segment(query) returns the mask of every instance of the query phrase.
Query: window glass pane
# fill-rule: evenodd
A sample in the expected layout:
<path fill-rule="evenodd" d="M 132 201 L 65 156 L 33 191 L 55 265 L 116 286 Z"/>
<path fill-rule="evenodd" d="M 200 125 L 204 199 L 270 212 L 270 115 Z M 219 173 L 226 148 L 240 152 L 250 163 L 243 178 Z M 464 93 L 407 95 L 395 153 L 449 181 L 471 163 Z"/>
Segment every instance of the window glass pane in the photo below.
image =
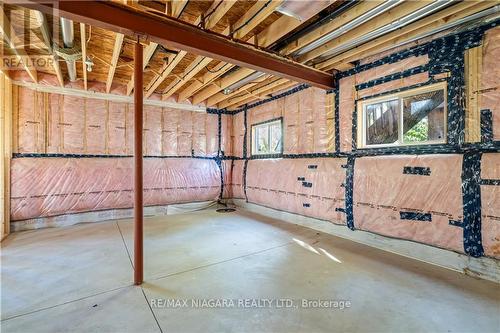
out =
<path fill-rule="evenodd" d="M 265 154 L 269 152 L 268 128 L 268 126 L 262 125 L 257 127 L 256 128 L 256 138 L 255 142 L 256 146 L 256 153 L 259 154 Z"/>
<path fill-rule="evenodd" d="M 366 145 L 385 144 L 390 144 L 395 143 L 398 139 L 399 109 L 399 100 L 392 100 L 368 105 L 365 107 L 366 127 Z"/>
<path fill-rule="evenodd" d="M 281 123 L 282 122 L 277 122 L 279 123 L 274 123 L 270 125 L 270 136 L 271 134 L 270 143 L 270 152 L 273 153 L 281 153 L 282 138 Z"/>
<path fill-rule="evenodd" d="M 443 89 L 437 91 L 429 92 L 409 97 L 403 98 L 403 143 L 415 143 L 429 141 L 443 141 L 444 135 L 444 116 L 445 102 Z"/>

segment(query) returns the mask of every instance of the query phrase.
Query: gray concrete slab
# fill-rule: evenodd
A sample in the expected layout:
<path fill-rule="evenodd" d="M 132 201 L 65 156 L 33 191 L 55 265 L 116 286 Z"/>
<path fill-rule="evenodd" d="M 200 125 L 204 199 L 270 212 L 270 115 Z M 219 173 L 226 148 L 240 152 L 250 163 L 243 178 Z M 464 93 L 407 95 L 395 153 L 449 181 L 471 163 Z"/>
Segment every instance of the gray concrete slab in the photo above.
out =
<path fill-rule="evenodd" d="M 153 217 L 145 219 L 144 240 L 144 275 L 146 279 L 157 278 L 238 257 L 288 243 L 296 235 L 306 238 L 314 237 L 318 232 L 301 226 L 286 224 L 270 218 L 263 220 L 256 220 L 250 215 L 223 214 L 215 212 L 215 210 L 206 210 L 185 215 L 183 214 L 164 217 Z M 132 258 L 134 253 L 133 240 L 133 223 L 129 220 L 123 220 L 118 222 L 131 256 Z"/>
<path fill-rule="evenodd" d="M 128 255 L 133 253 L 131 220 L 126 220 L 16 233 L 2 244 L 2 318 L 16 317 L 1 321 L 2 332 L 29 331 L 72 331 L 77 328 L 87 332 L 111 331 L 116 332 L 153 331 L 157 329 L 155 317 L 164 332 L 334 332 L 338 331 L 355 332 L 500 332 L 500 285 L 481 280 L 292 224 L 244 212 L 224 214 L 209 211 L 145 219 L 145 254 L 146 282 L 142 289 L 153 307 L 151 312 L 140 288 L 126 285 L 132 282 L 131 264 Z M 192 306 L 177 308 L 158 306 L 158 300 L 193 300 L 205 300 L 209 302 L 235 302 L 233 307 L 219 308 L 197 308 Z M 351 305 L 347 308 L 302 308 L 302 299 L 343 300 Z M 243 308 L 239 306 L 242 299 L 272 300 L 272 306 Z M 280 299 L 292 300 L 292 308 L 278 308 L 275 301 Z"/>
<path fill-rule="evenodd" d="M 425 264 L 338 238 L 321 236 L 309 243 L 298 238 L 290 244 L 233 260 L 220 265 L 215 265 L 148 282 L 144 287 L 149 300 L 168 299 L 196 300 L 203 299 L 281 299 L 292 300 L 296 308 L 235 308 L 164 307 L 159 305 L 153 309 L 164 331 L 211 332 L 498 332 L 500 326 L 499 307 L 500 303 L 499 286 L 491 282 L 482 281 L 444 269 Z M 350 308 L 302 308 L 303 299 L 308 300 L 342 300 L 351 302 Z"/>
<path fill-rule="evenodd" d="M 42 333 L 93 332 L 139 332 L 144 333 L 161 332 L 152 314 L 140 287 L 130 286 L 113 291 L 104 293 L 51 308 L 6 320 L 1 323 L 2 332 L 17 332 L 21 333 L 32 332 Z"/>
<path fill-rule="evenodd" d="M 2 293 L 1 302 L 2 307 L 1 314 L 2 319 L 59 304 L 131 284 L 133 273 L 132 267 L 115 221 L 99 223 L 85 224 L 59 228 L 51 228 L 13 233 L 1 244 L 1 289 Z"/>

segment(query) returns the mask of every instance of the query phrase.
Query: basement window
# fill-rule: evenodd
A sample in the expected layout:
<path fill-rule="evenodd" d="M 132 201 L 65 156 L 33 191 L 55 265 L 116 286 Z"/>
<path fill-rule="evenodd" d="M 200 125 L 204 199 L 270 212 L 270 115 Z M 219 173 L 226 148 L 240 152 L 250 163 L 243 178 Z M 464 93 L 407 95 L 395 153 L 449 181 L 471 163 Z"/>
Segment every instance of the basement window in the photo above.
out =
<path fill-rule="evenodd" d="M 251 143 L 252 147 L 252 154 L 257 156 L 262 155 L 278 154 L 282 154 L 283 150 L 283 146 L 282 144 L 283 140 L 282 129 L 282 120 L 283 119 L 279 118 L 253 125 L 251 133 L 252 137 Z"/>
<path fill-rule="evenodd" d="M 358 148 L 383 147 L 425 144 L 446 143 L 446 85 L 441 83 L 377 98 L 365 100 L 358 103 L 358 110 L 362 110 L 358 115 Z"/>

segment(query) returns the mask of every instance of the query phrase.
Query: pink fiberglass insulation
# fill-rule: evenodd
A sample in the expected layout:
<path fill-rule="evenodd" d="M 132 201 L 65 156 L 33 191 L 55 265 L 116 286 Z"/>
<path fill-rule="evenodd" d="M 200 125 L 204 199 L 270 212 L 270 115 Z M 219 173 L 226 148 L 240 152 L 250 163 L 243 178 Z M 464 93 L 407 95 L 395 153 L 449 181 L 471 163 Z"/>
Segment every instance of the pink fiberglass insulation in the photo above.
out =
<path fill-rule="evenodd" d="M 232 165 L 231 174 L 231 181 L 230 185 L 232 198 L 245 198 L 244 189 L 244 184 L 243 173 L 245 161 L 241 160 L 234 160 Z"/>
<path fill-rule="evenodd" d="M 44 139 L 45 135 L 44 126 L 44 121 L 43 94 L 32 90 L 24 89 L 19 89 L 18 100 L 18 150 L 20 153 L 39 152 L 43 152 L 44 148 Z"/>
<path fill-rule="evenodd" d="M 392 237 L 411 240 L 457 251 L 463 252 L 463 231 L 462 227 L 451 225 L 449 220 L 463 220 L 462 191 L 461 192 L 462 155 L 434 155 L 365 157 L 356 159 L 354 177 L 354 192 L 353 203 L 355 227 L 361 229 Z M 402 218 L 401 212 L 431 214 L 432 221 L 406 219 Z M 407 174 L 403 173 L 404 167 L 422 167 L 430 169 L 430 175 Z"/>
<path fill-rule="evenodd" d="M 133 155 L 134 116 L 132 104 L 58 94 L 37 92 L 24 87 L 18 87 L 18 117 L 17 125 L 19 153 L 53 153 L 107 155 Z M 144 105 L 144 127 L 143 146 L 144 154 L 148 156 L 191 156 L 192 149 L 197 156 L 216 156 L 218 149 L 218 115 L 146 105 Z"/>
<path fill-rule="evenodd" d="M 78 114 L 77 119 L 72 119 L 70 123 L 78 127 L 85 124 L 86 128 L 82 128 L 77 132 L 71 132 L 71 137 L 75 141 L 82 142 L 81 147 L 79 147 L 79 153 L 98 154 L 106 154 L 107 110 L 107 101 L 103 100 L 76 98 L 65 95 L 64 98 L 65 104 L 70 114 Z M 74 99 L 73 103 L 66 104 L 67 99 Z M 82 112 L 83 108 L 81 106 L 84 102 L 86 105 L 85 112 Z M 66 153 L 66 143 L 63 150 Z"/>
<path fill-rule="evenodd" d="M 500 68 L 499 64 L 500 54 L 500 28 L 497 27 L 488 31 L 485 36 L 483 46 L 483 52 L 480 97 L 481 109 L 490 109 L 493 116 L 493 136 L 494 140 L 500 140 Z"/>
<path fill-rule="evenodd" d="M 340 151 L 344 151 L 344 152 L 352 150 L 352 116 L 354 111 L 355 103 L 355 76 L 350 76 L 345 78 L 344 78 L 339 81 L 339 127 L 340 147 Z"/>
<path fill-rule="evenodd" d="M 265 103 L 248 111 L 248 142 L 250 142 L 251 136 L 251 126 L 269 120 L 283 117 L 283 127 L 285 140 L 283 149 L 285 154 L 298 154 L 312 152 L 323 153 L 328 151 L 329 138 L 328 119 L 327 107 L 329 109 L 331 101 L 326 100 L 333 95 L 327 95 L 325 91 L 317 88 L 309 88 L 282 98 Z M 250 145 L 248 145 L 248 153 L 250 153 Z"/>
<path fill-rule="evenodd" d="M 181 110 L 165 108 L 163 109 L 162 126 L 162 156 L 176 156 L 178 149 L 178 138 L 177 136 L 178 126 L 180 119 L 180 114 Z"/>
<path fill-rule="evenodd" d="M 65 95 L 62 102 L 59 125 L 61 129 L 61 152 L 68 154 L 83 154 L 85 151 L 85 142 L 86 132 L 85 123 L 87 115 L 85 113 L 85 99 L 73 96 Z"/>
<path fill-rule="evenodd" d="M 222 161 L 222 169 L 224 186 L 222 196 L 222 198 L 232 198 L 232 160 L 226 160 Z"/>
<path fill-rule="evenodd" d="M 11 217 L 12 221 L 86 211 L 133 207 L 133 162 L 131 158 L 20 158 L 12 160 L 11 197 Z M 217 199 L 220 191 L 220 171 L 214 160 L 190 159 L 175 159 L 147 158 L 144 162 L 144 205 L 161 205 Z"/>
<path fill-rule="evenodd" d="M 222 134 L 221 143 L 221 151 L 224 152 L 224 155 L 229 156 L 234 156 L 233 152 L 232 141 L 232 126 L 233 116 L 231 115 L 222 114 L 221 117 L 221 136 Z"/>
<path fill-rule="evenodd" d="M 342 185 L 345 181 L 345 170 L 340 165 L 347 163 L 345 158 L 325 158 L 323 159 L 282 159 L 252 160 L 248 162 L 247 175 L 247 191 L 248 201 L 269 207 L 302 215 L 330 221 L 337 223 L 345 223 L 345 215 L 336 209 L 343 209 L 345 205 L 345 193 Z"/>
<path fill-rule="evenodd" d="M 481 221 L 482 237 L 482 242 L 484 250 L 486 256 L 500 258 L 500 187 L 497 185 L 482 184 L 481 187 L 481 213 L 482 217 Z M 500 180 L 500 153 L 492 153 L 490 154 L 483 154 L 481 164 L 481 178 L 491 180 Z"/>
<path fill-rule="evenodd" d="M 245 135 L 244 112 L 241 112 L 233 115 L 231 140 L 232 142 L 232 152 L 234 156 L 239 157 L 243 157 L 243 151 L 244 139 Z"/>
<path fill-rule="evenodd" d="M 127 134 L 126 127 L 126 120 L 127 104 L 114 102 L 109 102 L 108 109 L 109 116 L 108 119 L 108 143 L 107 152 L 112 155 L 123 155 L 127 154 L 126 143 L 126 138 Z"/>
<path fill-rule="evenodd" d="M 144 122 L 143 133 L 144 155 L 149 156 L 161 156 L 162 152 L 162 108 L 156 106 L 144 105 Z"/>

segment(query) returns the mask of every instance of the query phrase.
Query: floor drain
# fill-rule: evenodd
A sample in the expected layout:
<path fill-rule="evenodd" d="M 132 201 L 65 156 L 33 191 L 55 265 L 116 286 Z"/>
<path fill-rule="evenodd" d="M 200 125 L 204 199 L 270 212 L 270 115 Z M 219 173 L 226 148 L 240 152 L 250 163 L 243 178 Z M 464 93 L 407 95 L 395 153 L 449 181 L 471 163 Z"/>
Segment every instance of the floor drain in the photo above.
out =
<path fill-rule="evenodd" d="M 220 208 L 222 209 L 217 209 L 216 212 L 221 213 L 228 213 L 236 211 L 235 209 L 231 208 Z"/>

